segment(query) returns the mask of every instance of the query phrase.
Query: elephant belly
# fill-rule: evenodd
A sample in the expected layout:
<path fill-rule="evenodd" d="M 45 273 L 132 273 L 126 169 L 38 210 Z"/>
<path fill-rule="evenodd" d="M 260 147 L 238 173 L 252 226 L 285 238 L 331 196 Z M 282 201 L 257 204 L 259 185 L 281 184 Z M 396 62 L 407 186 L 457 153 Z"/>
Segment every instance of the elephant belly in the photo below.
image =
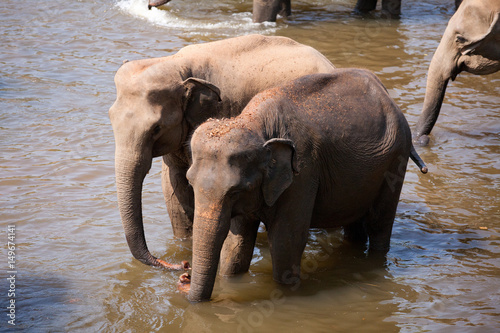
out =
<path fill-rule="evenodd" d="M 337 198 L 321 198 L 316 202 L 311 221 L 311 228 L 328 228 L 344 226 L 359 220 L 367 214 L 370 204 L 367 200 L 357 201 L 354 200 L 346 202 Z"/>
<path fill-rule="evenodd" d="M 376 199 L 380 189 L 382 180 L 377 177 L 363 178 L 364 182 L 359 183 L 355 181 L 349 182 L 342 186 L 341 182 L 337 183 L 338 187 L 343 190 L 336 190 L 328 192 L 323 192 L 319 191 L 316 200 L 311 221 L 311 227 L 326 228 L 344 226 L 359 220 L 366 215 Z"/>

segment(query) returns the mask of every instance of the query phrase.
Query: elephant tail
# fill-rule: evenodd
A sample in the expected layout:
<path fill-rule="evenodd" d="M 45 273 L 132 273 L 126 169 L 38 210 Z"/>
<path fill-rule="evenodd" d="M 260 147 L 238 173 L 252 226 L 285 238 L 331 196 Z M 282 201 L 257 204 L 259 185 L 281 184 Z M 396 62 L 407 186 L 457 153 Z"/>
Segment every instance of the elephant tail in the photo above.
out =
<path fill-rule="evenodd" d="M 416 151 L 412 143 L 411 147 L 410 156 L 413 161 L 418 167 L 423 174 L 425 174 L 428 172 L 428 168 L 427 167 L 421 158 Z"/>

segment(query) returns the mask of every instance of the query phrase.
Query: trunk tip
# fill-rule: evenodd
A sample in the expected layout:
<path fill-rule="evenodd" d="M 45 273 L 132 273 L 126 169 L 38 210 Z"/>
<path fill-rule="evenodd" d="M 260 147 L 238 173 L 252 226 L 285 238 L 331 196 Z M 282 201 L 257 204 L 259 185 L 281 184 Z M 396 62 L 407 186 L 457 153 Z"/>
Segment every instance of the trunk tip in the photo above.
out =
<path fill-rule="evenodd" d="M 423 147 L 428 145 L 430 141 L 430 139 L 428 135 L 419 135 L 421 136 L 417 136 L 417 137 L 414 141 L 418 146 Z"/>

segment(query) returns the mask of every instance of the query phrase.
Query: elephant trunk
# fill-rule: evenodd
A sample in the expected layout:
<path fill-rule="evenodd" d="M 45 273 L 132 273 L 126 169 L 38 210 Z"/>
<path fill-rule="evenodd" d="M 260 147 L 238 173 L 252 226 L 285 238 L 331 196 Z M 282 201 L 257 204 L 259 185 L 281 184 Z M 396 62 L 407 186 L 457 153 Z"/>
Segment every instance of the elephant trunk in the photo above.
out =
<path fill-rule="evenodd" d="M 128 245 L 133 256 L 140 261 L 149 265 L 156 266 L 160 265 L 155 257 L 151 255 L 147 247 L 143 227 L 142 204 L 142 185 L 145 177 L 151 166 L 152 160 L 152 156 L 142 156 L 148 154 L 135 154 L 136 158 L 130 158 L 130 153 L 123 154 L 117 149 L 115 160 L 115 170 L 119 209 Z"/>
<path fill-rule="evenodd" d="M 422 114 L 419 118 L 416 128 L 416 142 L 422 145 L 426 145 L 429 140 L 428 136 L 436 122 L 442 105 L 449 79 L 454 79 L 458 73 L 457 60 L 453 51 L 445 51 L 445 43 L 441 42 L 432 59 L 428 73 L 426 91 L 424 101 Z"/>
<path fill-rule="evenodd" d="M 210 300 L 215 281 L 221 250 L 230 228 L 231 215 L 230 211 L 223 202 L 209 205 L 205 205 L 196 200 L 195 205 L 195 213 L 193 233 L 193 263 L 191 285 L 188 298 L 191 302 L 198 302 Z"/>
<path fill-rule="evenodd" d="M 153 7 L 157 7 L 165 4 L 171 1 L 169 0 L 149 0 L 148 5 L 148 9 L 151 9 Z"/>

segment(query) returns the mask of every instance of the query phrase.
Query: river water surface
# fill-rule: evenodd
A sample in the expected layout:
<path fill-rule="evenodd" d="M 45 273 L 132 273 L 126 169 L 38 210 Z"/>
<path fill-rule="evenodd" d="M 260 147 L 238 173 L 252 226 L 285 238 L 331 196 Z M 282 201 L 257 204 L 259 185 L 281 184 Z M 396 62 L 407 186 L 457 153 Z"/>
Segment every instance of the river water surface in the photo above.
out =
<path fill-rule="evenodd" d="M 123 60 L 171 55 L 184 46 L 252 33 L 287 36 L 319 49 L 338 67 L 363 67 L 376 72 L 414 128 L 422 106 L 428 64 L 453 11 L 453 0 L 403 1 L 401 20 L 367 19 L 350 15 L 356 0 L 326 0 L 292 1 L 294 14 L 289 20 L 263 24 L 251 23 L 251 0 L 174 0 L 161 9 L 146 10 L 146 0 L 56 1 L 1 0 L 0 7 L 0 212 L 2 255 L 0 259 L 1 329 L 9 332 L 15 328 L 33 332 L 150 332 L 498 332 L 500 327 L 500 74 L 479 77 L 463 73 L 450 85 L 430 146 L 417 149 L 431 171 L 425 176 L 410 162 L 386 263 L 382 267 L 340 247 L 342 234 L 337 231 L 313 230 L 304 255 L 302 284 L 297 288 L 280 287 L 272 281 L 270 257 L 264 230 L 260 232 L 250 272 L 236 279 L 218 278 L 211 303 L 191 304 L 175 289 L 179 273 L 148 267 L 133 259 L 125 241 L 116 202 L 114 178 L 114 139 L 107 113 L 115 98 L 114 75 Z M 173 238 L 160 187 L 160 160 L 156 160 L 145 182 L 143 200 L 146 235 L 151 252 L 172 263 L 191 258 L 191 243 Z M 8 226 L 15 226 L 15 296 L 7 296 L 10 286 L 7 247 Z M 9 300 L 15 300 L 15 327 L 8 323 Z"/>

